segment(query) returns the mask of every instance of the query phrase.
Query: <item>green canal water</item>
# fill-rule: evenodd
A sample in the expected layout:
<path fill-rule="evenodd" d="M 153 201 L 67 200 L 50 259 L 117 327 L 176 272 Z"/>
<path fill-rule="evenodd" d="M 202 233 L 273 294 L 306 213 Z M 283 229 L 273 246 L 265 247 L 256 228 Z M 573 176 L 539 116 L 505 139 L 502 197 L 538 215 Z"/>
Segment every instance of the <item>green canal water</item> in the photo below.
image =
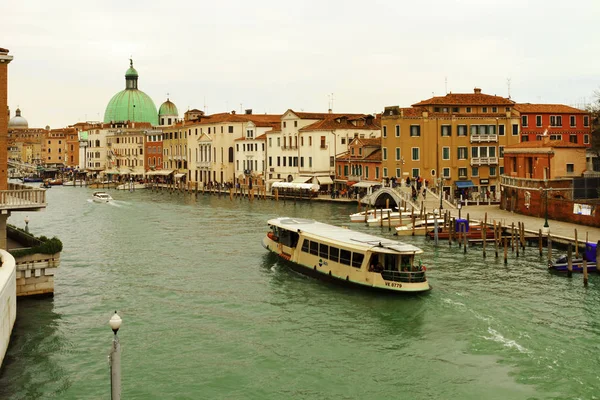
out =
<path fill-rule="evenodd" d="M 284 263 L 266 252 L 260 244 L 268 218 L 285 215 L 312 218 L 335 224 L 349 225 L 348 215 L 355 207 L 341 204 L 233 200 L 226 198 L 148 192 L 111 192 L 116 201 L 113 205 L 91 203 L 91 189 L 65 187 L 48 190 L 48 210 L 29 214 L 31 232 L 62 238 L 64 247 L 53 299 L 19 300 L 17 320 L 6 359 L 0 373 L 0 399 L 106 399 L 110 397 L 108 354 L 113 335 L 107 323 L 115 309 L 125 320 L 119 334 L 122 346 L 123 399 L 591 399 L 600 397 L 600 279 L 591 274 L 589 288 L 583 288 L 581 274 L 571 279 L 549 274 L 535 248 L 528 248 L 524 258 L 511 257 L 507 266 L 492 256 L 484 260 L 479 249 L 467 253 L 446 243 L 437 248 L 420 236 L 405 240 L 425 249 L 422 259 L 434 289 L 428 294 L 416 296 L 392 296 L 354 290 L 307 278 L 289 270 Z M 391 237 L 388 231 L 355 224 L 353 228 Z M 14 213 L 8 221 L 22 227 L 25 214 Z"/>

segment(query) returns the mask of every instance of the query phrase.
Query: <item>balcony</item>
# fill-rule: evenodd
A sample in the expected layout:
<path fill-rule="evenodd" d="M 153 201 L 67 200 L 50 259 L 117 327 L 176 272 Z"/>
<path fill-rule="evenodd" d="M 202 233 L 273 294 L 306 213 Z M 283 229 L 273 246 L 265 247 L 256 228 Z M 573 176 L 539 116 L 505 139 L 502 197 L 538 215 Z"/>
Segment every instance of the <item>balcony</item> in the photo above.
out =
<path fill-rule="evenodd" d="M 498 163 L 498 157 L 478 157 L 476 158 L 471 158 L 471 163 L 470 161 L 471 166 L 488 165 L 497 165 Z"/>
<path fill-rule="evenodd" d="M 0 190 L 0 210 L 19 211 L 34 211 L 46 208 L 47 205 L 45 195 L 46 195 L 45 190 L 31 187 L 31 186 L 9 183 L 9 190 Z"/>
<path fill-rule="evenodd" d="M 281 149 L 284 150 L 297 150 L 298 148 L 297 146 L 293 146 L 287 145 L 289 146 L 281 146 Z"/>
<path fill-rule="evenodd" d="M 198 169 L 199 168 L 210 169 L 212 163 L 209 161 L 200 161 L 196 163 Z"/>
<path fill-rule="evenodd" d="M 498 135 L 496 134 L 484 134 L 480 135 L 474 135 L 470 136 L 470 142 L 472 143 L 493 142 L 497 142 L 498 140 Z"/>

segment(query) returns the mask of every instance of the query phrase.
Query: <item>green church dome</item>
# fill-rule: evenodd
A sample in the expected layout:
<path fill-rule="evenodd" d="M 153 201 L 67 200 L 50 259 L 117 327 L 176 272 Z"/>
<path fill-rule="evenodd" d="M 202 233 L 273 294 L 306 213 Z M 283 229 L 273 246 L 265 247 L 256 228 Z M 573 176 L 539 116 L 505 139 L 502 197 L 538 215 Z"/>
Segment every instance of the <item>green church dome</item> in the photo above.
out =
<path fill-rule="evenodd" d="M 167 99 L 160 107 L 158 114 L 160 116 L 170 116 L 168 115 L 178 116 L 178 110 L 174 103 Z"/>
<path fill-rule="evenodd" d="M 156 107 L 152 99 L 142 91 L 137 88 L 138 75 L 137 71 L 133 68 L 132 60 L 130 60 L 130 67 L 127 71 L 125 76 L 126 80 L 126 89 L 119 92 L 112 97 L 106 108 L 104 116 L 104 122 L 107 123 L 114 121 L 150 122 L 153 126 L 158 124 L 158 116 Z"/>

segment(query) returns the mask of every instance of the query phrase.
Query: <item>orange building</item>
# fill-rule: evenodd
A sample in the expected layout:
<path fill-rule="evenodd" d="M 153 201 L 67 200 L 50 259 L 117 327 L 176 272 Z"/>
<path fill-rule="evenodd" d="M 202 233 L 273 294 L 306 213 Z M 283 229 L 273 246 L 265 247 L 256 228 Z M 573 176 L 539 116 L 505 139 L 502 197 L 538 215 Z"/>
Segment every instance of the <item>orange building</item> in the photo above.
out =
<path fill-rule="evenodd" d="M 145 164 L 144 162 L 146 172 L 153 170 L 162 170 L 163 156 L 162 158 L 163 150 L 163 134 L 162 130 L 145 130 L 146 139 L 144 143 L 145 157 Z"/>
<path fill-rule="evenodd" d="M 521 119 L 521 142 L 542 140 L 544 133 L 548 135 L 550 140 L 557 141 L 562 141 L 568 143 L 582 144 L 587 147 L 591 147 L 591 134 L 592 130 L 590 120 L 590 115 L 587 111 L 564 105 L 556 104 L 533 104 L 526 103 L 522 104 L 516 104 L 514 108 L 520 113 Z"/>
<path fill-rule="evenodd" d="M 43 165 L 55 167 L 77 167 L 79 163 L 79 147 L 78 134 L 76 128 L 52 129 L 45 132 L 42 141 L 42 150 L 41 157 Z"/>
<path fill-rule="evenodd" d="M 550 140 L 550 135 L 545 135 L 541 141 L 525 142 L 504 147 L 504 157 L 505 175 L 510 177 L 547 180 L 557 178 L 581 176 L 586 169 L 586 145 L 567 142 L 559 140 Z"/>
<path fill-rule="evenodd" d="M 364 182 L 360 186 L 371 183 L 381 183 L 382 178 L 381 167 L 382 160 L 381 143 L 381 138 L 365 138 L 355 137 L 350 143 L 348 147 L 348 152 L 341 155 L 336 158 L 336 182 L 345 182 L 348 186 L 352 186 L 360 182 Z"/>

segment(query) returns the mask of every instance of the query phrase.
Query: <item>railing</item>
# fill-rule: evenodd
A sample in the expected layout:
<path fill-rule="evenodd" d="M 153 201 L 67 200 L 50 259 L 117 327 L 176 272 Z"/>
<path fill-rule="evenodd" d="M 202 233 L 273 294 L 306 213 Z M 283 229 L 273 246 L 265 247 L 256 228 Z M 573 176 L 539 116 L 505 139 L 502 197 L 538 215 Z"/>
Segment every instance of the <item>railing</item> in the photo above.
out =
<path fill-rule="evenodd" d="M 296 150 L 299 148 L 296 146 L 286 145 L 288 146 L 281 146 L 281 149 L 284 150 Z"/>
<path fill-rule="evenodd" d="M 198 168 L 210 168 L 211 164 L 211 162 L 209 161 L 201 161 L 196 163 Z"/>
<path fill-rule="evenodd" d="M 498 164 L 498 157 L 477 157 L 475 158 L 471 158 L 471 166 L 476 165 L 493 165 Z"/>
<path fill-rule="evenodd" d="M 401 282 L 415 283 L 420 282 L 425 282 L 426 280 L 425 271 L 417 271 L 413 272 L 403 271 L 384 270 L 381 273 L 383 279 L 388 281 Z"/>
<path fill-rule="evenodd" d="M 46 207 L 46 195 L 45 190 L 31 187 L 30 186 L 17 184 L 9 183 L 9 190 L 0 190 L 0 209 L 8 210 L 15 209 L 13 210 L 26 209 L 37 209 Z"/>
<path fill-rule="evenodd" d="M 497 142 L 498 140 L 498 135 L 494 134 L 480 134 L 482 135 L 476 134 L 478 135 L 471 135 L 470 140 L 471 143 L 490 142 Z"/>

